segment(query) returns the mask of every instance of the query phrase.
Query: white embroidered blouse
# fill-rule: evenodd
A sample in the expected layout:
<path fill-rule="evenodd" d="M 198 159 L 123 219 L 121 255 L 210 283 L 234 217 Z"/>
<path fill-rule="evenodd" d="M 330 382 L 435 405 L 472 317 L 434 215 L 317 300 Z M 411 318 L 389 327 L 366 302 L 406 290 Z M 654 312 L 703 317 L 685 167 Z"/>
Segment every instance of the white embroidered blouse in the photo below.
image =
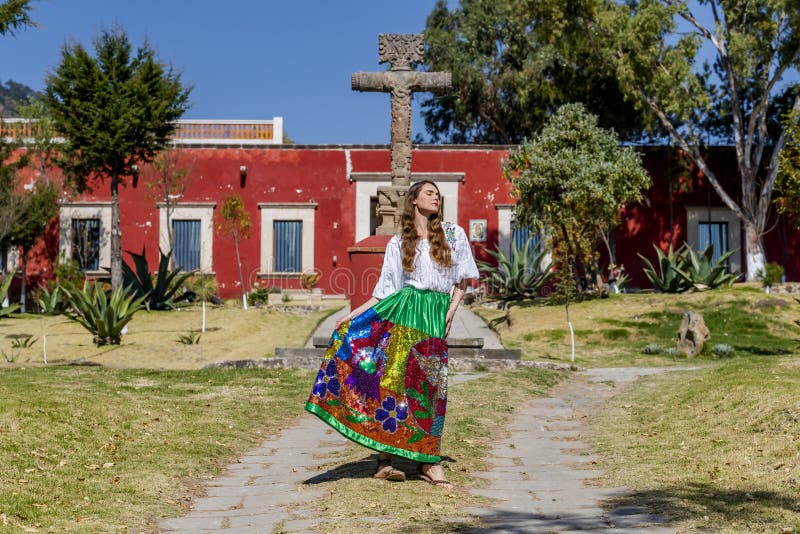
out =
<path fill-rule="evenodd" d="M 453 264 L 450 268 L 444 267 L 434 261 L 430 254 L 430 245 L 427 239 L 419 239 L 416 248 L 417 252 L 411 272 L 404 271 L 402 263 L 401 241 L 399 235 L 393 236 L 387 245 L 381 274 L 372 295 L 376 298 L 382 299 L 401 289 L 407 285 L 411 285 L 417 288 L 449 293 L 454 285 L 465 279 L 479 278 L 479 274 L 470 245 L 464 230 L 456 224 L 443 222 L 442 226 L 445 233 L 445 239 L 451 248 Z"/>

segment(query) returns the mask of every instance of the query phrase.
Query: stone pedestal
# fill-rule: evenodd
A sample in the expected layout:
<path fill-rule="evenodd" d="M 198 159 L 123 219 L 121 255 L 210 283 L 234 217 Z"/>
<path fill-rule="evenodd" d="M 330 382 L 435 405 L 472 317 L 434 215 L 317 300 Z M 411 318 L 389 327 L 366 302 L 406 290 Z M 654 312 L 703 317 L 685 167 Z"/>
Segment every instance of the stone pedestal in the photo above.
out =
<path fill-rule="evenodd" d="M 363 239 L 347 249 L 355 283 L 353 294 L 349 296 L 351 309 L 355 309 L 369 299 L 379 278 L 387 245 L 392 235 L 375 235 Z"/>

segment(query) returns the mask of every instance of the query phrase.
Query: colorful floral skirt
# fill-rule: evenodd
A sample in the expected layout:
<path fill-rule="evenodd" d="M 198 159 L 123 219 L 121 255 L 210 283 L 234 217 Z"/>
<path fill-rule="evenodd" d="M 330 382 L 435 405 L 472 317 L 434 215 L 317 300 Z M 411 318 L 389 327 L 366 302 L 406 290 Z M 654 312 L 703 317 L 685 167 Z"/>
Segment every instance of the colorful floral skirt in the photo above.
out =
<path fill-rule="evenodd" d="M 447 344 L 444 339 L 447 309 L 450 301 L 449 294 L 406 286 L 346 323 L 333 333 L 306 408 L 348 438 L 366 447 L 423 462 L 439 462 L 441 437 L 445 418 L 447 395 Z"/>

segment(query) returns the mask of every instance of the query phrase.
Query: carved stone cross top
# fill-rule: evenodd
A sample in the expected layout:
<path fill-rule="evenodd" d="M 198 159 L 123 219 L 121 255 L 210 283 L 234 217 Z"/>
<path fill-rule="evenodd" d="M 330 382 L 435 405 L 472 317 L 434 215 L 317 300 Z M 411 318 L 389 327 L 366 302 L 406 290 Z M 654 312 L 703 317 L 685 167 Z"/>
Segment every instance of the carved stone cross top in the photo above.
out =
<path fill-rule="evenodd" d="M 421 62 L 424 56 L 424 43 L 422 35 L 408 34 L 379 34 L 379 63 L 390 63 L 390 69 L 385 72 L 357 72 L 352 74 L 352 89 L 357 91 L 386 92 L 391 93 L 391 170 L 392 188 L 379 188 L 378 195 L 379 206 L 378 211 L 382 221 L 378 230 L 379 234 L 393 234 L 399 218 L 398 206 L 400 200 L 410 185 L 411 171 L 411 97 L 414 92 L 443 92 L 451 87 L 451 74 L 447 72 L 419 72 L 411 70 L 413 64 Z"/>

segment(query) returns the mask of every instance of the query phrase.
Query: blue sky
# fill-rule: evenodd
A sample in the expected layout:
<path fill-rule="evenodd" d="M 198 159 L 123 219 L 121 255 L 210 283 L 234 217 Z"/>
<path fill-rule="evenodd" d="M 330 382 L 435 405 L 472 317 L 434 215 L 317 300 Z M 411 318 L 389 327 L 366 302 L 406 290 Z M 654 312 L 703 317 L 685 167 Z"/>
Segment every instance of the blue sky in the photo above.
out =
<path fill-rule="evenodd" d="M 194 85 L 191 97 L 192 106 L 184 118 L 205 119 L 266 119 L 282 115 L 286 132 L 298 143 L 328 144 L 351 143 L 389 143 L 389 94 L 352 92 L 349 79 L 353 71 L 385 70 L 386 66 L 378 64 L 378 33 L 421 33 L 436 0 L 407 0 L 399 2 L 380 0 L 230 0 L 226 2 L 202 0 L 34 0 L 32 16 L 39 25 L 0 39 L 0 81 L 11 79 L 41 91 L 48 73 L 59 63 L 63 43 L 72 40 L 91 48 L 91 40 L 102 30 L 119 26 L 126 30 L 135 47 L 147 39 L 160 58 L 180 71 L 185 82 Z M 414 134 L 424 130 L 417 108 L 423 96 L 414 97 L 416 112 L 412 122 Z"/>

